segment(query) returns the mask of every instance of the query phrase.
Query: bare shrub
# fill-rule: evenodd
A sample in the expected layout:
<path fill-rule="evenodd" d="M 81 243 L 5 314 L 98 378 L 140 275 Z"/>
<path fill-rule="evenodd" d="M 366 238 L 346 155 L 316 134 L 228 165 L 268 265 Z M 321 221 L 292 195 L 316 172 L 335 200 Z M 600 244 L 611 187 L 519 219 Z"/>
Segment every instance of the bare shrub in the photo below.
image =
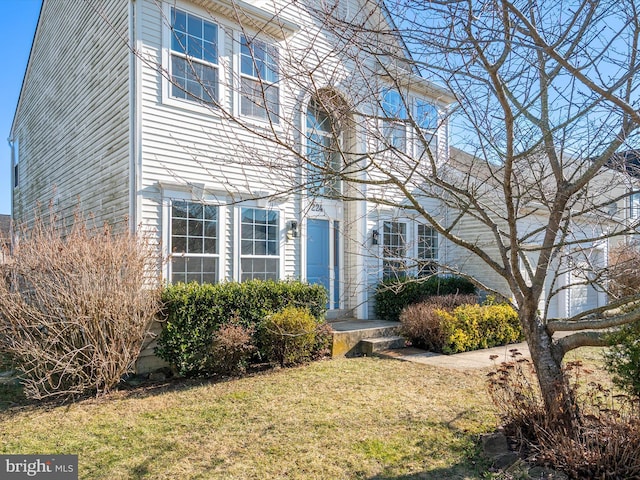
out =
<path fill-rule="evenodd" d="M 442 317 L 437 312 L 438 309 L 428 303 L 418 303 L 406 307 L 402 312 L 400 316 L 400 320 L 401 324 L 400 333 L 411 341 L 413 346 L 432 351 L 441 351 L 444 345 L 446 335 L 443 325 Z"/>
<path fill-rule="evenodd" d="M 316 329 L 316 336 L 311 357 L 312 360 L 319 360 L 325 358 L 330 357 L 332 353 L 333 337 L 334 330 L 329 323 L 323 322 Z"/>
<path fill-rule="evenodd" d="M 506 434 L 515 440 L 517 444 L 523 448 L 535 443 L 537 427 L 545 421 L 546 414 L 543 401 L 541 397 L 533 365 L 529 360 L 525 359 L 517 349 L 511 349 L 511 355 L 514 361 L 501 363 L 494 372 L 488 373 L 488 391 L 493 402 L 497 407 L 501 422 Z"/>
<path fill-rule="evenodd" d="M 478 296 L 470 294 L 468 295 L 451 294 L 449 295 L 441 295 L 429 297 L 426 302 L 437 308 L 448 310 L 452 310 L 461 305 L 474 304 L 478 304 Z"/>
<path fill-rule="evenodd" d="M 102 394 L 112 389 L 125 373 L 132 371 L 149 327 L 159 308 L 159 291 L 148 276 L 153 258 L 149 243 L 144 236 L 112 233 L 108 227 L 88 227 L 85 219 L 77 214 L 73 227 L 64 233 L 53 217 L 46 223 L 38 220 L 30 230 L 22 230 L 9 262 L 0 268 L 0 351 L 11 356 L 21 374 L 26 396 L 36 399 L 55 396 L 64 397 L 89 393 Z"/>
<path fill-rule="evenodd" d="M 253 342 L 253 335 L 255 330 L 236 323 L 230 323 L 224 325 L 215 333 L 211 351 L 212 355 L 212 370 L 218 373 L 231 375 L 235 375 L 244 373 L 251 357 L 257 350 Z"/>
<path fill-rule="evenodd" d="M 473 304 L 477 303 L 477 297 L 474 295 L 455 295 L 430 296 L 426 301 L 406 306 L 402 311 L 400 315 L 401 326 L 400 331 L 402 335 L 411 340 L 412 344 L 417 347 L 440 352 L 442 351 L 446 342 L 446 338 L 447 334 L 443 324 L 442 316 L 437 313 L 437 310 L 442 310 L 451 311 L 457 307 L 464 304 Z"/>
<path fill-rule="evenodd" d="M 609 255 L 609 283 L 610 293 L 615 297 L 620 298 L 637 294 L 640 289 L 640 246 L 637 241 L 632 243 L 619 245 L 612 249 Z"/>
<path fill-rule="evenodd" d="M 550 417 L 544 406 L 532 364 L 527 360 L 519 357 L 519 353 L 513 350 L 514 361 L 502 363 L 495 371 L 489 374 L 489 393 L 499 412 L 505 432 L 520 449 L 520 453 L 530 461 L 562 471 L 572 478 L 580 479 L 595 478 L 609 480 L 640 478 L 640 421 L 636 407 L 626 396 L 614 395 L 610 390 L 595 382 L 587 382 L 585 377 L 588 373 L 579 362 L 569 362 L 564 367 L 566 374 L 571 380 L 571 390 L 574 401 L 574 413 L 578 419 L 578 428 L 569 432 Z"/>
<path fill-rule="evenodd" d="M 565 472 L 572 478 L 583 479 L 625 480 L 640 477 L 640 421 L 637 416 L 628 416 L 617 411 L 607 412 L 600 411 L 598 416 L 590 416 L 584 417 L 578 434 L 570 436 L 556 428 L 542 430 L 538 433 L 537 462 L 552 465 L 556 469 Z"/>

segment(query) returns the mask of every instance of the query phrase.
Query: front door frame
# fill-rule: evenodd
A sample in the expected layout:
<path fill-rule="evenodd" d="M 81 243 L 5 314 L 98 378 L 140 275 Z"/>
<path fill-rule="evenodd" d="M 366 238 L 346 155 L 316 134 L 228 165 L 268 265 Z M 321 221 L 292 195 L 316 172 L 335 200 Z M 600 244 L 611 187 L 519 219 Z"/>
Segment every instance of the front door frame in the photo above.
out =
<path fill-rule="evenodd" d="M 308 220 L 320 220 L 327 221 L 329 229 L 328 235 L 329 239 L 329 311 L 341 310 L 344 309 L 345 288 L 344 275 L 344 240 L 342 232 L 344 226 L 342 202 L 328 200 L 326 199 L 315 199 L 309 202 L 307 213 L 304 223 L 305 241 L 303 242 L 304 254 L 304 261 L 301 263 L 303 271 L 303 278 L 307 279 L 307 264 L 309 256 L 306 237 Z M 337 292 L 335 286 L 336 281 L 338 284 Z M 336 263 L 338 271 L 336 276 Z M 338 256 L 336 262 L 336 253 Z M 337 294 L 337 303 L 335 300 Z"/>

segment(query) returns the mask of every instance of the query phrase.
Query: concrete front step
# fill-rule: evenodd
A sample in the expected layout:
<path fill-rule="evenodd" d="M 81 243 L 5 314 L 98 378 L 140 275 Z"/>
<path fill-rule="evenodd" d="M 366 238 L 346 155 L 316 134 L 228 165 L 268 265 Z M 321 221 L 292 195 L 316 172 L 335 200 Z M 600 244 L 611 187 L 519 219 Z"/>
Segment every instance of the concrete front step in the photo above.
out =
<path fill-rule="evenodd" d="M 385 350 L 404 348 L 406 341 L 404 337 L 395 335 L 395 336 L 361 339 L 360 346 L 361 353 L 369 356 Z"/>
<path fill-rule="evenodd" d="M 336 357 L 345 356 L 356 356 L 362 354 L 361 347 L 361 341 L 366 339 L 397 336 L 397 331 L 399 327 L 399 322 L 351 320 L 338 321 L 330 322 L 333 331 L 333 339 L 332 356 Z"/>

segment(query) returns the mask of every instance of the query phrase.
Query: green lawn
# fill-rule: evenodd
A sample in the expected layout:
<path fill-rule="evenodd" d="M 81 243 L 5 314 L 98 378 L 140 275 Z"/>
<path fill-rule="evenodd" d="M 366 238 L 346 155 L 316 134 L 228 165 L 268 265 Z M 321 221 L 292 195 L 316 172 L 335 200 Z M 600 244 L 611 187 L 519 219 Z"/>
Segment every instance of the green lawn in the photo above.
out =
<path fill-rule="evenodd" d="M 223 382 L 185 382 L 112 394 L 104 398 L 87 400 L 66 406 L 12 407 L 0 413 L 0 452 L 13 454 L 64 453 L 79 455 L 80 478 L 89 479 L 375 479 L 464 479 L 482 478 L 482 465 L 476 463 L 475 442 L 479 433 L 491 431 L 497 424 L 485 389 L 483 371 L 460 372 L 398 361 L 373 358 L 326 360 L 294 369 L 279 370 Z"/>

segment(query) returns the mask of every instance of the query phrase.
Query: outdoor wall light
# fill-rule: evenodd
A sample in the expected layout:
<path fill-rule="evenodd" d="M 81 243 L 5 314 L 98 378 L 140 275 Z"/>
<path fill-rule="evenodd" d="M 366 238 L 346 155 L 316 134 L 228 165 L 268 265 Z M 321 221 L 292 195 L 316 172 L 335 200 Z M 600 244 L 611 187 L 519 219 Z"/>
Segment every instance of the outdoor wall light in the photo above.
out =
<path fill-rule="evenodd" d="M 372 231 L 372 245 L 378 245 L 379 241 L 379 231 L 375 229 L 373 230 Z"/>
<path fill-rule="evenodd" d="M 289 228 L 287 234 L 288 239 L 290 239 L 297 238 L 299 234 L 298 227 L 298 222 L 296 221 L 290 221 L 289 224 Z"/>

